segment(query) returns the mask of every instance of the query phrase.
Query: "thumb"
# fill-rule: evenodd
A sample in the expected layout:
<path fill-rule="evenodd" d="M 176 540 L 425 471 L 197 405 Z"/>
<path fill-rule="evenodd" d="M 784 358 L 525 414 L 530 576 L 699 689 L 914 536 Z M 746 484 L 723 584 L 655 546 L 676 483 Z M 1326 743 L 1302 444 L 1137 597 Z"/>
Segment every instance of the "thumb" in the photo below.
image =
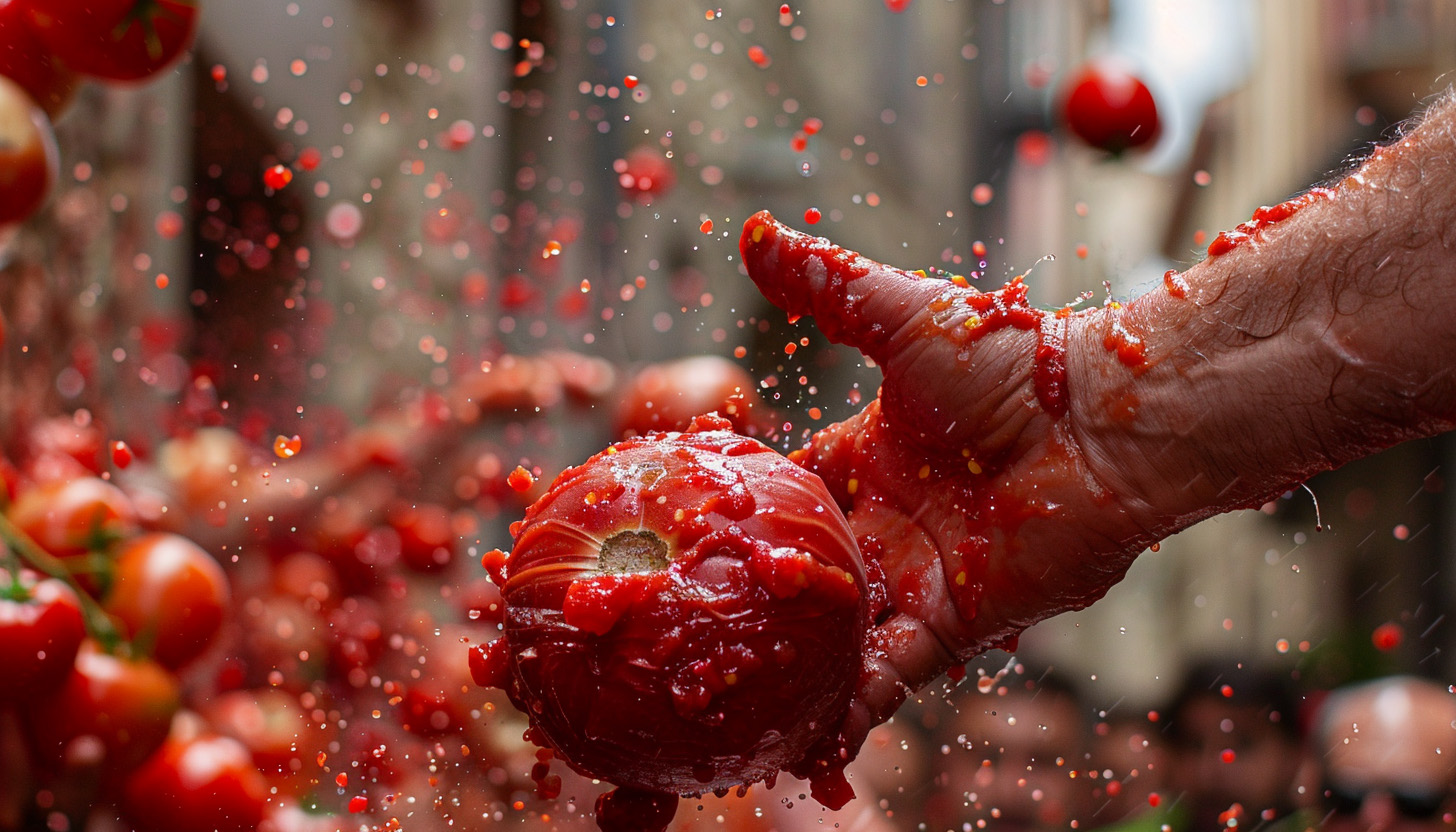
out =
<path fill-rule="evenodd" d="M 747 272 L 764 295 L 793 319 L 806 315 L 813 317 L 818 328 L 832 341 L 852 346 L 881 364 L 892 356 L 905 337 L 927 321 L 938 297 L 946 308 L 953 308 L 949 299 L 956 293 L 950 283 L 887 266 L 819 238 L 793 230 L 775 219 L 766 211 L 761 211 L 747 220 L 739 244 Z"/>

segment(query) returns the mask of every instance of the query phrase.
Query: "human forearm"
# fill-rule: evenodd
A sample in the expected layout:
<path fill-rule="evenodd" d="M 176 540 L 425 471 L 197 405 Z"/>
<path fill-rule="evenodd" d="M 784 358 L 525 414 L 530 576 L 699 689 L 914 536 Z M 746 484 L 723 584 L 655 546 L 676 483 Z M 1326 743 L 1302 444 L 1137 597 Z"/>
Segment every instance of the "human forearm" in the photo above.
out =
<path fill-rule="evenodd" d="M 1219 511 L 1260 500 L 1316 473 L 1407 439 L 1450 429 L 1456 421 L 1456 241 L 1456 109 L 1447 97 L 1404 139 L 1381 150 L 1327 194 L 1317 193 L 1289 218 L 1256 227 L 1232 249 L 1204 261 L 1121 309 L 1106 308 L 1080 322 L 1075 332 L 1080 348 L 1071 350 L 1073 422 L 1095 468 L 1113 490 L 1146 509 L 1150 526 L 1161 533 Z M 1129 367 L 1103 346 L 1110 328 L 1117 322 L 1146 343 L 1145 364 Z M 1142 458 L 1156 464 L 1127 464 Z"/>

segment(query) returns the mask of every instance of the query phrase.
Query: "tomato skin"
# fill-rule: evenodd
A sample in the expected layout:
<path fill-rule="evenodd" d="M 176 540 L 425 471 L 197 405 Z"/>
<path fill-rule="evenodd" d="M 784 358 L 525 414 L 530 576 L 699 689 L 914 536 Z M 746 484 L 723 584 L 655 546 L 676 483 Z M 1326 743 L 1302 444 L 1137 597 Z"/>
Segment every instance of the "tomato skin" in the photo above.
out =
<path fill-rule="evenodd" d="M 251 754 L 242 743 L 232 738 L 209 732 L 188 736 L 186 732 L 174 732 L 150 758 L 128 777 L 122 788 L 121 809 L 139 832 L 253 832 L 263 820 L 268 800 L 268 786 L 261 773 L 254 767 Z"/>
<path fill-rule="evenodd" d="M 1088 60 L 1072 77 L 1066 85 L 1062 105 L 1062 114 L 1067 127 L 1087 144 L 1114 154 L 1149 145 L 1158 138 L 1160 129 L 1157 105 L 1151 91 L 1125 62 L 1109 57 Z"/>
<path fill-rule="evenodd" d="M 7 512 L 10 519 L 37 543 L 53 555 L 64 558 L 79 556 L 96 549 L 103 549 L 116 540 L 137 532 L 137 510 L 129 497 L 118 487 L 97 477 L 79 477 L 71 480 L 47 483 L 22 492 Z"/>
<path fill-rule="evenodd" d="M 228 578 L 214 558 L 190 539 L 172 533 L 156 532 L 129 539 L 120 546 L 114 556 L 113 583 L 103 607 L 124 625 L 128 637 L 138 642 L 163 666 L 173 670 L 185 666 L 208 649 L 221 627 L 231 596 Z"/>
<path fill-rule="evenodd" d="M 53 132 L 45 112 L 17 82 L 0 76 L 0 228 L 24 221 L 40 208 L 58 176 L 59 154 Z"/>
<path fill-rule="evenodd" d="M 38 579 L 34 574 L 22 572 L 17 586 L 25 599 L 7 597 L 5 589 L 11 586 L 12 576 L 4 570 L 0 570 L 0 667 L 5 669 L 6 683 L 0 686 L 0 702 L 32 701 L 56 691 L 67 678 L 86 633 L 84 617 L 76 593 L 62 581 L 54 578 Z"/>
<path fill-rule="evenodd" d="M 695 356 L 676 360 L 651 364 L 638 370 L 630 379 L 617 409 L 616 428 L 619 436 L 641 435 L 655 431 L 685 430 L 695 417 L 710 412 L 716 412 L 730 421 L 734 430 L 750 435 L 760 425 L 767 410 L 758 395 L 752 376 L 738 364 L 719 356 Z"/>
<path fill-rule="evenodd" d="M 727 419 L 700 418 L 695 432 L 656 434 L 621 442 L 561 475 L 526 515 L 507 563 L 505 636 L 486 648 L 495 657 L 508 650 L 507 694 L 530 717 L 534 735 L 582 774 L 655 793 L 696 794 L 762 780 L 803 761 L 811 744 L 831 734 L 842 718 L 858 674 L 865 626 L 866 574 L 849 527 L 820 479 L 755 440 L 729 432 Z"/>
<path fill-rule="evenodd" d="M 80 79 L 44 45 L 29 25 L 23 2 L 19 0 L 0 0 L 0 74 L 16 82 L 54 120 L 69 106 Z"/>
<path fill-rule="evenodd" d="M 180 690 L 176 679 L 158 663 L 150 660 L 131 660 L 108 654 L 90 640 L 83 643 L 70 674 L 54 694 L 36 701 L 24 708 L 24 719 L 37 760 L 60 771 L 101 765 L 112 774 L 132 770 L 158 748 L 167 736 L 172 719 L 180 707 Z"/>
<path fill-rule="evenodd" d="M 76 72 L 111 81 L 138 81 L 156 75 L 178 60 L 191 44 L 197 28 L 197 4 L 188 0 L 11 0 L 26 5 L 32 27 L 39 39 Z"/>

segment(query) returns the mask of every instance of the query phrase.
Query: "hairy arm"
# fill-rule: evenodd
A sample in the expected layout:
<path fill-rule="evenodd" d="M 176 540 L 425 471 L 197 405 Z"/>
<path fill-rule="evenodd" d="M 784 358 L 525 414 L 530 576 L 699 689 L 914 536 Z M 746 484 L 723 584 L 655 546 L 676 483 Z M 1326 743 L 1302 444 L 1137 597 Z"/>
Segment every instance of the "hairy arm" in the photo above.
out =
<path fill-rule="evenodd" d="M 783 226 L 764 212 L 748 220 L 740 244 L 748 272 L 765 295 L 792 316 L 809 315 L 831 340 L 853 346 L 875 360 L 885 373 L 878 397 L 858 415 L 816 433 L 795 458 L 823 478 L 848 517 L 878 592 L 860 686 L 840 738 L 846 750 L 895 710 L 909 692 L 986 648 L 1011 645 L 1022 629 L 1057 613 L 1087 606 L 1103 596 L 1148 545 L 1217 513 L 1259 504 L 1312 475 L 1411 438 L 1434 435 L 1456 426 L 1456 263 L 1456 104 L 1439 102 L 1406 137 L 1379 151 L 1340 184 L 1265 210 L 1215 242 L 1208 259 L 1131 302 L 1075 312 L 1032 309 L 1018 280 L 991 292 L 894 268 Z"/>
<path fill-rule="evenodd" d="M 1074 428 L 1092 469 L 1158 537 L 1215 513 L 1262 501 L 1313 475 L 1408 439 L 1436 434 L 1456 426 L 1456 239 L 1456 103 L 1447 95 L 1401 140 L 1380 150 L 1334 188 L 1306 195 L 1293 215 L 1273 223 L 1248 223 L 1248 236 L 1227 252 L 1211 256 L 1168 284 L 1137 299 L 1123 311 L 1104 309 L 1081 324 L 1068 357 Z M 1129 369 L 1102 345 L 1117 319 L 1146 342 L 1147 365 Z M 1126 464 L 1137 456 L 1159 460 L 1155 466 Z"/>

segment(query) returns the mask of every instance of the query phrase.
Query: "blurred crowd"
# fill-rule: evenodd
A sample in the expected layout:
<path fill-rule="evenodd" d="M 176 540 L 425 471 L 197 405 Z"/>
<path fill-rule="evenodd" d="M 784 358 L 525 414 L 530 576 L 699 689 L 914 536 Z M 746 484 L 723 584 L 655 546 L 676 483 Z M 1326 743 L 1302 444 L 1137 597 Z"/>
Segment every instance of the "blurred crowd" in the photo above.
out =
<path fill-rule="evenodd" d="M 1121 832 L 1211 832 L 1215 830 L 1378 830 L 1451 828 L 1455 801 L 1456 698 L 1446 684 L 1412 676 L 1386 676 L 1327 690 L 1304 689 L 1295 673 L 1232 662 L 1202 662 L 1190 666 L 1172 698 L 1155 709 L 1133 711 L 1124 701 L 1102 710 L 1057 670 L 1037 669 L 1013 660 L 1004 671 L 905 710 L 865 748 L 857 788 L 887 786 L 878 814 L 891 830 L 1117 830 Z M 924 768 L 907 776 L 900 766 L 912 758 Z M 898 774 L 877 778 L 886 763 Z"/>

